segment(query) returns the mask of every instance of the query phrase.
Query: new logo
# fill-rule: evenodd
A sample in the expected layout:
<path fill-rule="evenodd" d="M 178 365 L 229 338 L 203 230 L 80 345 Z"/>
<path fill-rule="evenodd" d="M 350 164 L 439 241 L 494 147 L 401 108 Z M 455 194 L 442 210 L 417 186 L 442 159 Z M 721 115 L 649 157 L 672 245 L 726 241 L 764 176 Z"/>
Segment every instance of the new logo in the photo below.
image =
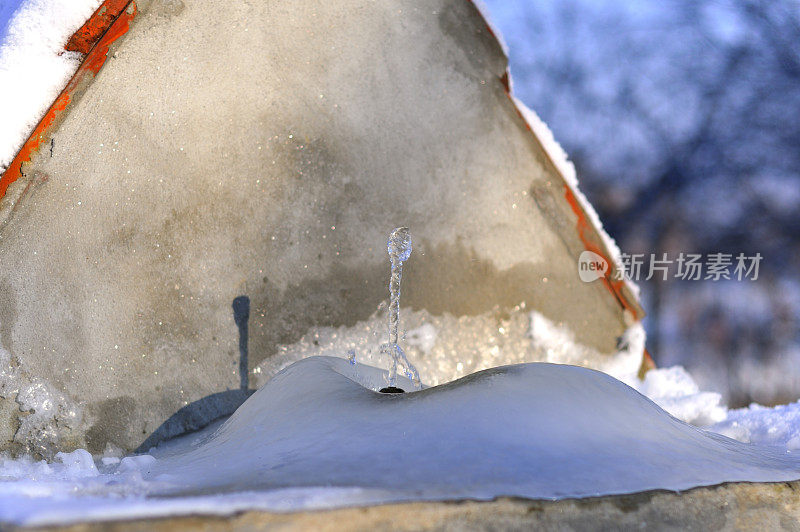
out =
<path fill-rule="evenodd" d="M 586 250 L 580 254 L 578 262 L 578 271 L 581 281 L 588 283 L 604 277 L 609 268 L 608 262 L 601 256 L 591 251 Z"/>

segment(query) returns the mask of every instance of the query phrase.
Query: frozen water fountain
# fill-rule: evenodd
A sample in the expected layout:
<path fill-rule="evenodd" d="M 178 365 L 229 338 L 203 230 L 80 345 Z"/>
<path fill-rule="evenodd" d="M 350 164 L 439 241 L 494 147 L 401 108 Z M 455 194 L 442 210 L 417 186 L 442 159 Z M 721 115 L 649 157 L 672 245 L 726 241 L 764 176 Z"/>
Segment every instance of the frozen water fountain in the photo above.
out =
<path fill-rule="evenodd" d="M 0 485 L 0 520 L 35 524 L 91 518 L 134 517 L 188 513 L 227 513 L 249 509 L 290 511 L 413 500 L 493 499 L 500 496 L 554 499 L 630 493 L 656 489 L 677 490 L 734 481 L 786 481 L 800 478 L 800 455 L 777 446 L 747 444 L 694 427 L 675 418 L 629 386 L 601 372 L 577 366 L 542 363 L 507 365 L 480 371 L 454 381 L 422 389 L 418 373 L 398 344 L 400 287 L 403 262 L 411 256 L 411 239 L 407 228 L 394 229 L 387 244 L 391 263 L 389 338 L 380 351 L 393 357 L 388 371 L 358 363 L 353 350 L 340 357 L 314 356 L 297 361 L 276 374 L 219 427 L 163 445 L 144 456 L 104 459 L 97 467 L 85 451 L 60 456 L 60 465 L 17 465 Z M 85 502 L 77 505 L 65 492 Z"/>
<path fill-rule="evenodd" d="M 393 230 L 386 245 L 391 265 L 388 323 L 389 341 L 381 346 L 381 353 L 393 357 L 388 372 L 357 363 L 354 351 L 346 359 L 313 356 L 293 364 L 276 375 L 215 432 L 199 444 L 153 462 L 143 474 L 154 483 L 150 495 L 184 495 L 326 488 L 347 493 L 343 501 L 367 503 L 414 499 L 493 498 L 502 494 L 549 499 L 625 493 L 661 488 L 674 490 L 735 480 L 786 480 L 800 477 L 800 459 L 779 449 L 752 446 L 700 430 L 672 417 L 638 392 L 603 373 L 575 366 L 535 363 L 492 368 L 443 385 L 421 390 L 419 374 L 399 345 L 399 320 L 402 268 L 412 251 L 411 235 L 406 226 Z"/>
<path fill-rule="evenodd" d="M 391 271 L 389 287 L 390 291 L 390 299 L 388 316 L 389 342 L 381 346 L 381 353 L 390 355 L 393 361 L 388 374 L 388 386 L 379 390 L 383 393 L 401 393 L 405 391 L 396 386 L 398 366 L 402 366 L 406 375 L 412 382 L 415 388 L 420 389 L 421 383 L 417 369 L 408 360 L 404 351 L 398 343 L 398 335 L 402 271 L 403 263 L 409 258 L 412 251 L 412 241 L 408 227 L 398 227 L 391 232 L 387 244 L 387 248 L 391 264 Z"/>

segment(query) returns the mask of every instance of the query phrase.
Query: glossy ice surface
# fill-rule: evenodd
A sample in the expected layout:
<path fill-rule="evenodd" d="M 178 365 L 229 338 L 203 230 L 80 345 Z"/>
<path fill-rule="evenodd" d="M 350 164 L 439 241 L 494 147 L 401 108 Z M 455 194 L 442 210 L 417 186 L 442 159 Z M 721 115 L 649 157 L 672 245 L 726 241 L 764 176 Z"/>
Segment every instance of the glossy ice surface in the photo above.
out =
<path fill-rule="evenodd" d="M 800 478 L 800 456 L 776 448 L 746 444 L 702 430 L 675 419 L 638 392 L 603 373 L 574 366 L 537 363 L 492 368 L 440 386 L 392 397 L 374 392 L 383 382 L 382 371 L 342 359 L 313 356 L 284 369 L 244 404 L 224 425 L 198 447 L 155 462 L 144 477 L 164 483 L 155 491 L 162 494 L 192 494 L 321 486 L 373 490 L 372 500 L 487 498 L 508 495 L 550 499 L 624 493 L 655 489 L 677 490 L 729 481 L 774 481 Z"/>

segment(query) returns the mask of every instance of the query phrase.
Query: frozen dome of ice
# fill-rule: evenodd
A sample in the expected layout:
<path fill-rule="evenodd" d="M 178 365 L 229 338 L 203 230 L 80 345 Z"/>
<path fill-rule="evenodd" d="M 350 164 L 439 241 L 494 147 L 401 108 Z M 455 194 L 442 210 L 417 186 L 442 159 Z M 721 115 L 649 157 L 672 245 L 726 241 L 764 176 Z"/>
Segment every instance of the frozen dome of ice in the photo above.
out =
<path fill-rule="evenodd" d="M 550 499 L 626 493 L 657 489 L 679 490 L 731 481 L 782 481 L 800 478 L 800 457 L 781 449 L 742 443 L 680 422 L 631 387 L 601 372 L 575 366 L 535 363 L 496 367 L 442 385 L 410 393 L 389 395 L 376 392 L 385 382 L 385 371 L 331 357 L 310 357 L 285 368 L 242 405 L 230 419 L 204 441 L 153 462 L 143 477 L 154 482 L 150 495 L 180 495 L 322 487 L 360 490 L 359 503 L 418 499 L 488 499 L 503 495 Z"/>

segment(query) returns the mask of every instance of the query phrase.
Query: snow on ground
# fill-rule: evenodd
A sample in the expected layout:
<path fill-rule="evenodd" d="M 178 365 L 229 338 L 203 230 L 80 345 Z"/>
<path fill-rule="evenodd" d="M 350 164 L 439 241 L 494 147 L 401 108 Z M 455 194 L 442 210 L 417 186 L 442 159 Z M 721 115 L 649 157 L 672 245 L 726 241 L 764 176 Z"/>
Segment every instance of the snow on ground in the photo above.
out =
<path fill-rule="evenodd" d="M 772 407 L 766 407 L 754 404 L 747 408 L 730 410 L 721 421 L 709 427 L 708 430 L 722 434 L 740 441 L 784 446 L 788 451 L 795 451 L 800 449 L 800 402 Z"/>
<path fill-rule="evenodd" d="M 571 332 L 567 329 L 559 326 L 534 310 L 530 315 L 530 327 L 529 336 L 533 344 L 538 346 L 548 362 L 574 364 L 592 367 L 610 374 L 647 397 L 671 415 L 683 421 L 746 443 L 754 443 L 783 446 L 788 450 L 800 449 L 800 402 L 770 408 L 755 404 L 746 409 L 728 410 L 723 403 L 721 393 L 701 391 L 693 377 L 681 365 L 655 369 L 647 372 L 642 380 L 638 378 L 638 371 L 644 348 L 645 334 L 640 324 L 634 324 L 621 337 L 619 352 L 611 356 L 603 356 L 592 349 L 575 341 Z M 750 376 L 758 374 L 759 368 L 753 368 Z M 592 361 L 607 359 L 602 365 Z"/>
<path fill-rule="evenodd" d="M 4 171 L 38 122 L 66 84 L 80 64 L 81 54 L 63 51 L 68 38 L 91 16 L 102 0 L 25 0 L 10 17 L 0 44 L 0 115 L 2 122 L 0 129 L 0 172 Z M 9 8 L 3 8 L 3 14 L 8 15 Z"/>
<path fill-rule="evenodd" d="M 721 395 L 711 392 L 701 392 L 691 376 L 680 366 L 653 370 L 648 372 L 643 380 L 637 380 L 629 384 L 669 413 L 679 419 L 698 426 L 706 426 L 726 420 L 726 409 L 721 403 Z"/>

